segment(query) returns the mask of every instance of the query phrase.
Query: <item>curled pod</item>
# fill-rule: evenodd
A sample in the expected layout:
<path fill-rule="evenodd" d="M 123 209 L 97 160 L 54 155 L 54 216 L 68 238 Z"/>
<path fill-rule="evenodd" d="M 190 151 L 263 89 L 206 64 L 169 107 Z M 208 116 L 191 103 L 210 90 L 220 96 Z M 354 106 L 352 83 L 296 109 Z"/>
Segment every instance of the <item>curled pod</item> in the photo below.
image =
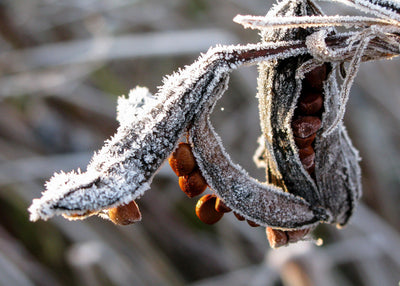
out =
<path fill-rule="evenodd" d="M 282 179 L 285 191 L 300 197 L 314 206 L 320 206 L 328 213 L 330 218 L 324 222 L 342 225 L 346 224 L 361 194 L 360 170 L 358 153 L 353 146 L 342 123 L 338 124 L 332 133 L 328 135 L 322 135 L 335 124 L 335 120 L 341 106 L 341 94 L 337 80 L 338 65 L 334 63 L 322 63 L 308 55 L 298 55 L 286 59 L 260 64 L 260 70 L 258 92 L 261 120 L 263 157 L 262 165 L 267 166 L 267 173 Z M 323 15 L 320 10 L 306 1 L 292 1 L 288 0 L 270 11 L 268 16 L 308 16 Z M 270 31 L 266 30 L 261 32 L 263 41 L 279 41 L 302 40 L 317 32 L 317 28 L 286 29 Z M 267 181 L 271 182 L 272 176 L 268 176 Z"/>
<path fill-rule="evenodd" d="M 217 222 L 223 217 L 223 213 L 215 210 L 215 203 L 217 198 L 215 195 L 207 194 L 200 198 L 197 203 L 195 209 L 197 217 L 204 223 L 209 224 L 213 224 Z"/>

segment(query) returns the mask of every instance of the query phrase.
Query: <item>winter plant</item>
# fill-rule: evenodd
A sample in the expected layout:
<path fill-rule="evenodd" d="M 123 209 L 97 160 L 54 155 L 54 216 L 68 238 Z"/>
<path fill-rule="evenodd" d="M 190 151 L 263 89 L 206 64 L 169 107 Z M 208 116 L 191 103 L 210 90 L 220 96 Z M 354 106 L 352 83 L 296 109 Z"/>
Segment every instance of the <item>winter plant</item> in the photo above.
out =
<path fill-rule="evenodd" d="M 267 235 L 272 248 L 301 240 L 320 222 L 343 226 L 348 222 L 361 195 L 360 173 L 358 152 L 353 147 L 342 122 L 350 89 L 361 62 L 396 57 L 400 52 L 400 2 L 388 0 L 338 0 L 375 16 L 325 16 L 313 0 L 284 0 L 272 8 L 266 16 L 238 16 L 233 20 L 247 27 L 261 30 L 261 43 L 235 46 L 218 46 L 201 55 L 197 61 L 165 78 L 157 93 L 153 96 L 145 87 L 137 87 L 130 92 L 128 98 L 122 97 L 118 100 L 118 120 L 120 125 L 116 133 L 93 157 L 85 172 L 57 173 L 46 184 L 46 190 L 40 199 L 35 199 L 29 209 L 32 220 L 47 219 L 60 214 L 70 219 L 82 219 L 92 215 L 99 215 L 119 224 L 128 224 L 142 219 L 136 201 L 150 188 L 151 180 L 167 158 L 179 178 L 181 189 L 191 197 L 199 195 L 208 185 L 214 194 L 203 196 L 196 205 L 196 213 L 204 223 L 216 223 L 224 213 L 232 210 L 239 219 L 245 219 L 253 226 L 267 226 Z M 238 165 L 232 162 L 210 122 L 209 118 L 216 102 L 227 89 L 230 71 L 249 64 L 259 64 L 259 103 L 262 134 L 259 140 L 260 146 L 256 153 L 255 160 L 258 166 L 266 168 L 267 179 L 264 184 L 252 178 Z M 336 32 L 335 25 L 347 28 L 346 32 Z M 187 143 L 179 142 L 186 135 Z"/>

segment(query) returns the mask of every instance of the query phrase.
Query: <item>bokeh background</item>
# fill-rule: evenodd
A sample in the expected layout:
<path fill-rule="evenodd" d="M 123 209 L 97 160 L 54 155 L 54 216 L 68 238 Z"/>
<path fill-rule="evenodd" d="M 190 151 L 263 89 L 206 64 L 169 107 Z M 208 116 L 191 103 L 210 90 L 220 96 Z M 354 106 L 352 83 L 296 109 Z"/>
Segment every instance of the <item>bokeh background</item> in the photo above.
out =
<path fill-rule="evenodd" d="M 116 129 L 115 110 L 117 97 L 137 85 L 146 86 L 154 93 L 164 76 L 193 61 L 210 46 L 218 44 L 258 42 L 257 32 L 244 29 L 231 21 L 236 14 L 264 15 L 272 5 L 271 0 L 84 0 L 1 0 L 0 5 L 0 285 L 189 285 L 193 286 L 224 285 L 398 285 L 400 278 L 400 129 L 400 59 L 363 64 L 353 88 L 345 120 L 350 134 L 363 159 L 362 164 L 364 194 L 361 203 L 349 225 L 343 231 L 331 226 L 319 226 L 313 236 L 324 239 L 324 246 L 317 247 L 311 240 L 277 250 L 269 249 L 264 228 L 252 228 L 229 213 L 215 226 L 203 225 L 194 214 L 196 199 L 189 199 L 180 191 L 177 179 L 167 164 L 155 178 L 152 187 L 138 203 L 142 211 L 143 221 L 132 226 L 120 227 L 96 217 L 73 223 L 60 217 L 44 222 L 29 222 L 27 209 L 33 198 L 40 196 L 44 183 L 55 171 L 85 168 L 91 156 Z M 264 171 L 256 169 L 252 159 L 260 133 L 256 95 L 257 67 L 246 67 L 232 73 L 230 87 L 213 116 L 213 121 L 229 152 L 251 175 L 262 180 Z M 321 6 L 332 15 L 339 13 L 354 15 L 356 11 L 340 4 L 322 2 Z"/>

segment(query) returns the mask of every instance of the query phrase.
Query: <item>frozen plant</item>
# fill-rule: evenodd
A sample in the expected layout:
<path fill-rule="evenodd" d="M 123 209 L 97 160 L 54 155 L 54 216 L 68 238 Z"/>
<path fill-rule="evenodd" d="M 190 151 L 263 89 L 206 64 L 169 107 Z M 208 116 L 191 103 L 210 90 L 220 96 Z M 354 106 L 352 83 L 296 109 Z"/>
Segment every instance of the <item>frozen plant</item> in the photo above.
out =
<path fill-rule="evenodd" d="M 141 197 L 149 188 L 153 177 L 162 164 L 176 149 L 181 137 L 187 133 L 194 160 L 207 184 L 219 199 L 239 216 L 256 225 L 266 226 L 271 246 L 276 247 L 300 240 L 315 226 L 321 222 L 346 225 L 361 194 L 359 158 L 348 137 L 342 121 L 351 86 L 361 62 L 395 57 L 400 54 L 400 3 L 392 1 L 341 0 L 378 17 L 324 16 L 313 0 L 285 0 L 274 6 L 266 17 L 236 16 L 235 21 L 245 26 L 261 30 L 262 41 L 257 44 L 230 46 L 218 46 L 211 49 L 192 64 L 164 79 L 163 85 L 153 97 L 146 88 L 134 88 L 127 97 L 118 100 L 118 118 L 120 125 L 116 133 L 93 157 L 85 172 L 58 173 L 47 183 L 42 198 L 34 200 L 30 208 L 31 220 L 46 219 L 60 214 L 72 219 L 80 219 L 96 214 L 106 217 L 114 210 L 128 205 L 134 208 L 132 221 L 140 220 L 140 213 L 133 201 Z M 230 71 L 247 64 L 259 64 L 259 92 L 262 134 L 255 162 L 267 169 L 267 183 L 261 183 L 251 177 L 239 166 L 233 163 L 210 123 L 209 116 L 216 102 L 227 88 Z M 341 86 L 336 80 L 342 63 L 349 63 Z M 335 26 L 351 27 L 349 31 L 341 33 L 334 31 Z M 203 214 L 201 208 L 210 206 L 203 199 L 198 212 Z"/>

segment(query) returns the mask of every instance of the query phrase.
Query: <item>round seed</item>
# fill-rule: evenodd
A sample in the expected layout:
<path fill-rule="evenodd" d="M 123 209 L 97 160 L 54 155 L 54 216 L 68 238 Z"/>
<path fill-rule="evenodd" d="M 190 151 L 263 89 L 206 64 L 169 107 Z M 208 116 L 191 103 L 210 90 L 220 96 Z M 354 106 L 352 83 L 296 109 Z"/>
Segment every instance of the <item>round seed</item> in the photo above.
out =
<path fill-rule="evenodd" d="M 299 149 L 305 148 L 311 145 L 315 139 L 316 135 L 316 133 L 315 133 L 310 136 L 305 138 L 295 137 L 294 138 L 296 145 Z"/>
<path fill-rule="evenodd" d="M 315 116 L 302 116 L 304 117 L 300 117 L 292 122 L 292 127 L 293 133 L 295 137 L 306 138 L 317 132 L 320 129 L 321 125 L 321 119 Z"/>
<path fill-rule="evenodd" d="M 214 195 L 207 194 L 199 199 L 196 205 L 195 211 L 198 218 L 204 223 L 209 224 L 213 224 L 217 222 L 223 217 L 223 213 L 215 211 L 215 204 L 217 197 Z"/>
<path fill-rule="evenodd" d="M 272 227 L 267 227 L 266 230 L 267 238 L 272 249 L 273 248 L 278 248 L 282 246 L 287 245 L 289 241 L 289 239 L 285 231 L 271 228 Z"/>
<path fill-rule="evenodd" d="M 299 100 L 298 107 L 299 111 L 303 114 L 307 115 L 314 114 L 320 111 L 322 107 L 323 103 L 323 98 L 321 94 L 319 93 L 312 92 L 305 89 L 303 89 L 302 94 Z"/>
<path fill-rule="evenodd" d="M 226 205 L 219 197 L 217 197 L 215 205 L 215 209 L 216 211 L 224 213 L 229 212 L 232 210 L 227 206 Z"/>
<path fill-rule="evenodd" d="M 196 169 L 188 175 L 179 177 L 179 185 L 181 189 L 187 196 L 191 198 L 196 196 L 199 195 L 204 192 L 207 187 L 207 183 L 201 173 L 199 169 Z"/>
<path fill-rule="evenodd" d="M 327 77 L 327 65 L 325 64 L 314 69 L 305 75 L 304 79 L 305 83 L 313 89 L 317 91 L 322 91 L 323 89 L 323 84 Z"/>
<path fill-rule="evenodd" d="M 184 176 L 189 174 L 193 171 L 196 166 L 196 162 L 192 152 L 189 144 L 181 142 L 178 146 L 176 150 L 172 153 L 169 159 L 169 163 L 172 169 L 176 174 L 178 176 Z"/>
<path fill-rule="evenodd" d="M 139 208 L 134 200 L 128 204 L 124 205 L 123 205 L 109 209 L 108 214 L 108 215 L 110 219 L 114 224 L 121 225 L 129 225 L 141 220 L 141 214 Z"/>

